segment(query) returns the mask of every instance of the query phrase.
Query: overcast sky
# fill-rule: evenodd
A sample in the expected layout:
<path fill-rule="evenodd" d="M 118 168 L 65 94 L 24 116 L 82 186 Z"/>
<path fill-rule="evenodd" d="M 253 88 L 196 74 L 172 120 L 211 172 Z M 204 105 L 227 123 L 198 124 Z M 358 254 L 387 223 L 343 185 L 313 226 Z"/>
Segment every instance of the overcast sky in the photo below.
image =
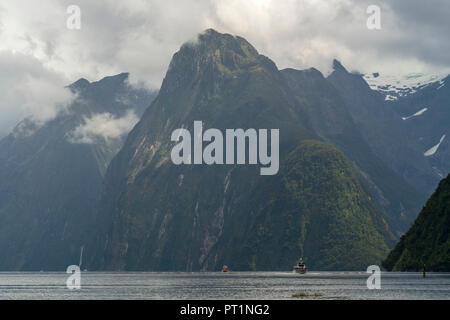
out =
<path fill-rule="evenodd" d="M 300 69 L 314 67 L 325 73 L 329 71 L 332 59 L 337 58 L 350 70 L 396 74 L 420 72 L 437 72 L 450 67 L 450 1 L 442 0 L 425 1 L 415 0 L 369 1 L 363 0 L 187 0 L 168 1 L 152 0 L 82 0 L 16 0 L 12 1 L 0 0 L 0 136 L 8 132 L 22 117 L 30 115 L 41 122 L 53 117 L 62 106 L 73 98 L 63 87 L 82 77 L 94 82 L 105 76 L 125 72 L 131 72 L 131 81 L 152 88 L 159 88 L 173 53 L 186 41 L 195 38 L 197 34 L 208 28 L 245 37 L 261 53 L 271 58 L 280 68 L 291 67 Z M 381 30 L 370 30 L 366 27 L 367 7 L 372 4 L 381 7 Z M 73 4 L 81 8 L 81 30 L 71 30 L 66 27 L 67 7 Z"/>

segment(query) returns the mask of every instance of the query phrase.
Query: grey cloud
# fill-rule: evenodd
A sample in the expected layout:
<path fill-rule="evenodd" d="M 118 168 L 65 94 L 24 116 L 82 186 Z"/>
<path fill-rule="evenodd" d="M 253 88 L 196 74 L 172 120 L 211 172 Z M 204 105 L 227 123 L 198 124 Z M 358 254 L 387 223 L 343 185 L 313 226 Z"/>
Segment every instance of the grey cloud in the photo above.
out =
<path fill-rule="evenodd" d="M 450 65 L 450 56 L 448 53 L 450 50 L 450 25 L 449 21 L 450 11 L 450 2 L 445 0 L 428 1 L 408 0 L 398 0 L 392 2 L 391 6 L 398 20 L 397 24 L 399 29 L 403 30 L 403 41 L 394 48 L 406 55 L 416 56 L 418 59 L 430 64 L 447 67 Z"/>
<path fill-rule="evenodd" d="M 182 44 L 204 30 L 211 27 L 221 31 L 243 36 L 261 52 L 275 61 L 279 67 L 309 68 L 313 66 L 326 73 L 330 70 L 332 58 L 340 59 L 348 69 L 369 72 L 393 73 L 432 72 L 450 67 L 449 45 L 450 24 L 448 20 L 450 1 L 439 0 L 432 3 L 415 0 L 376 1 L 370 0 L 219 0 L 188 0 L 174 1 L 152 0 L 102 1 L 80 0 L 75 3 L 80 6 L 82 15 L 82 30 L 69 30 L 65 27 L 67 18 L 66 7 L 74 2 L 67 0 L 47 0 L 35 1 L 17 0 L 0 4 L 0 52 L 19 53 L 40 64 L 42 74 L 57 74 L 60 79 L 69 79 L 66 84 L 82 77 L 95 81 L 105 76 L 122 72 L 130 72 L 130 81 L 135 84 L 140 83 L 152 88 L 159 88 L 172 56 Z M 382 10 L 382 30 L 371 31 L 366 28 L 367 6 L 372 4 L 379 5 Z M 0 78 L 7 78 L 6 71 L 0 68 Z M 12 112 L 1 104 L 1 112 Z M 6 127 L 0 122 L 0 128 Z M 19 98 L 14 103 L 21 103 Z"/>
<path fill-rule="evenodd" d="M 133 110 L 129 110 L 124 116 L 119 118 L 109 113 L 105 113 L 95 114 L 90 117 L 85 117 L 83 124 L 78 126 L 71 132 L 67 136 L 68 141 L 72 143 L 87 144 L 94 144 L 98 138 L 102 138 L 105 140 L 117 139 L 130 132 L 139 119 Z"/>
<path fill-rule="evenodd" d="M 7 134 L 19 121 L 25 118 L 29 118 L 38 124 L 42 123 L 53 118 L 67 106 L 74 98 L 74 96 L 71 91 L 62 85 L 66 80 L 62 78 L 56 73 L 45 68 L 37 59 L 18 53 L 3 52 L 0 52 L 0 90 L 0 110 L 1 114 L 0 121 L 0 136 Z"/>

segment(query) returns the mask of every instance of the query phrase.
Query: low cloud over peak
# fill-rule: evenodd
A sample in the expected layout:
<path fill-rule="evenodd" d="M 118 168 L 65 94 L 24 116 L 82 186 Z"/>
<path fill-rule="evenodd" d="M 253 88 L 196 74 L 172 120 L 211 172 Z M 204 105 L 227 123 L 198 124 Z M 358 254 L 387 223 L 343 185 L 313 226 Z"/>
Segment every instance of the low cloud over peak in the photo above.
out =
<path fill-rule="evenodd" d="M 38 103 L 44 111 L 32 114 L 54 114 L 44 104 L 52 106 L 64 101 L 68 97 L 53 85 L 58 84 L 62 87 L 80 78 L 100 79 L 107 75 L 130 71 L 130 84 L 155 89 L 159 88 L 173 54 L 187 41 L 208 28 L 244 37 L 261 53 L 269 57 L 281 68 L 290 67 L 300 69 L 315 67 L 325 74 L 331 71 L 333 58 L 337 58 L 350 70 L 358 70 L 363 73 L 400 74 L 437 71 L 450 67 L 449 23 L 450 1 L 437 0 L 433 5 L 419 0 L 374 1 L 366 0 L 216 0 L 177 1 L 176 4 L 161 0 L 96 1 L 80 0 L 76 3 L 81 11 L 81 30 L 70 30 L 66 27 L 67 9 L 74 2 L 67 0 L 43 0 L 39 1 L 17 0 L 1 2 L 0 7 L 0 93 L 10 91 L 7 100 L 0 102 L 2 117 L 0 124 L 0 133 L 10 130 L 12 125 L 19 122 L 29 110 L 35 110 Z M 368 30 L 366 23 L 368 17 L 367 6 L 377 4 L 381 9 L 381 30 Z M 4 68 L 7 55 L 16 55 L 16 59 L 22 60 L 14 70 Z M 37 99 L 24 99 L 23 91 L 29 92 L 28 97 L 37 93 Z M 53 98 L 40 92 L 53 91 Z M 37 81 L 43 81 L 42 89 L 38 87 Z M 40 75 L 28 78 L 30 73 Z M 20 84 L 24 90 L 14 88 Z"/>
<path fill-rule="evenodd" d="M 139 118 L 133 110 L 128 110 L 123 117 L 117 117 L 110 113 L 98 113 L 88 117 L 84 117 L 84 123 L 80 125 L 67 135 L 68 141 L 72 143 L 87 144 L 91 144 L 95 143 L 97 139 L 111 140 L 120 138 L 129 133 L 139 120 Z"/>
<path fill-rule="evenodd" d="M 13 127 L 19 123 L 22 119 L 27 118 L 39 124 L 43 123 L 53 118 L 60 112 L 64 110 L 74 100 L 75 96 L 71 90 L 64 87 L 65 79 L 57 73 L 46 68 L 39 60 L 20 53 L 13 53 L 5 51 L 0 51 L 0 97 L 0 110 L 1 114 L 0 121 L 0 136 L 5 135 L 11 131 Z"/>

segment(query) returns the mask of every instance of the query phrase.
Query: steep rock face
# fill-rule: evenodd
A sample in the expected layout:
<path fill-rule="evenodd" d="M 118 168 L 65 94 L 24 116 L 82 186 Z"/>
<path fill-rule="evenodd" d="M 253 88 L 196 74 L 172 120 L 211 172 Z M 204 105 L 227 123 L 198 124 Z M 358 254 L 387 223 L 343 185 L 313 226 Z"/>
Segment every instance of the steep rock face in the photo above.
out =
<path fill-rule="evenodd" d="M 398 236 L 406 232 L 416 217 L 422 205 L 423 196 L 377 156 L 367 142 L 352 117 L 348 107 L 336 88 L 318 71 L 314 69 L 304 70 L 285 69 L 281 71 L 298 100 L 298 112 L 308 119 L 307 123 L 321 138 L 339 148 L 351 162 L 352 166 L 367 189 L 375 200 L 379 208 L 384 214 L 393 232 Z"/>
<path fill-rule="evenodd" d="M 128 138 L 125 144 L 108 169 L 97 224 L 103 226 L 91 251 L 90 268 L 121 270 L 215 270 L 224 263 L 241 270 L 288 270 L 301 253 L 312 268 L 331 269 L 358 268 L 369 262 L 377 263 L 393 238 L 382 216 L 355 176 L 343 155 L 329 144 L 321 142 L 318 134 L 309 128 L 307 119 L 299 111 L 298 100 L 273 62 L 256 51 L 245 39 L 208 30 L 194 43 L 186 44 L 174 55 L 158 96 Z M 176 128 L 192 129 L 194 120 L 203 120 L 204 129 L 215 128 L 221 130 L 237 128 L 280 129 L 280 173 L 274 176 L 259 176 L 259 165 L 174 165 L 169 156 L 174 143 L 169 139 Z M 349 265 L 344 251 L 353 255 L 355 263 Z M 363 243 L 371 243 L 365 252 L 359 245 Z M 330 235 L 338 238 L 331 241 Z M 332 229 L 335 233 L 325 234 Z"/>
<path fill-rule="evenodd" d="M 411 228 L 402 238 L 383 263 L 383 265 L 386 269 L 396 271 L 419 271 L 425 266 L 428 271 L 450 271 L 450 174 L 446 179 L 442 180 L 436 190 L 428 201 Z"/>
<path fill-rule="evenodd" d="M 415 92 L 411 94 L 393 101 L 388 101 L 388 107 L 395 111 L 397 115 L 402 128 L 410 142 L 418 145 L 420 156 L 424 158 L 431 167 L 436 178 L 440 180 L 450 173 L 450 132 L 449 128 L 450 118 L 450 110 L 449 106 L 450 96 L 450 75 L 440 80 L 423 86 L 419 88 Z"/>
<path fill-rule="evenodd" d="M 110 161 L 119 150 L 126 136 L 91 136 L 89 141 L 81 141 L 82 136 L 75 136 L 76 128 L 83 128 L 89 120 L 98 115 L 106 115 L 112 120 L 121 118 L 131 111 L 138 117 L 150 103 L 155 94 L 142 90 L 133 89 L 127 85 L 127 74 L 120 74 L 94 83 L 81 79 L 68 87 L 78 96 L 73 103 L 54 119 L 42 125 L 33 122 L 27 119 L 18 124 L 12 133 L 0 141 L 0 270 L 64 270 L 69 264 L 79 264 L 81 247 L 85 246 L 92 231 L 92 222 L 93 212 L 96 207 L 103 178 Z M 91 129 L 102 130 L 94 124 Z"/>
<path fill-rule="evenodd" d="M 343 98 L 354 121 L 367 143 L 376 155 L 395 172 L 417 190 L 425 195 L 425 199 L 432 191 L 439 179 L 434 173 L 430 165 L 423 156 L 423 153 L 417 144 L 408 139 L 406 133 L 401 126 L 401 121 L 393 110 L 386 103 L 382 94 L 371 89 L 364 79 L 362 75 L 350 73 L 336 60 L 334 62 L 334 70 L 327 78 L 337 89 Z"/>
<path fill-rule="evenodd" d="M 259 270 L 288 270 L 299 256 L 305 257 L 309 266 L 316 270 L 362 270 L 372 263 L 381 260 L 388 247 L 393 244 L 394 238 L 390 232 L 386 222 L 377 210 L 375 205 L 358 180 L 348 161 L 340 151 L 322 142 L 310 140 L 306 140 L 286 155 L 279 175 L 268 181 L 261 182 L 233 214 L 235 218 L 228 222 L 228 230 L 232 231 L 242 229 L 242 222 L 249 218 L 248 229 L 239 234 L 231 233 L 228 237 L 224 237 L 214 252 L 219 258 L 220 264 L 230 261 L 237 263 L 235 267 Z M 233 252 L 226 248 L 236 248 Z"/>

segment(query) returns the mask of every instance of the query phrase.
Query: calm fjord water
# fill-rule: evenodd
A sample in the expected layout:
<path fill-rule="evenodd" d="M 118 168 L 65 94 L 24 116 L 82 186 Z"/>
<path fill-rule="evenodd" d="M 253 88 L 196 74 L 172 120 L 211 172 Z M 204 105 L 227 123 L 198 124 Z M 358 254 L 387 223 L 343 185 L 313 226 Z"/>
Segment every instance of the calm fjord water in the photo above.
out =
<path fill-rule="evenodd" d="M 66 281 L 69 275 L 65 273 L 46 273 L 6 272 L 0 273 L 0 299 L 258 299 L 293 299 L 292 295 L 296 293 L 317 294 L 321 295 L 309 299 L 450 299 L 450 273 L 429 273 L 425 279 L 421 273 L 381 273 L 381 290 L 369 290 L 365 284 L 369 274 L 362 272 L 311 272 L 302 275 L 286 272 L 262 272 L 198 273 L 124 273 L 82 272 L 81 277 L 81 290 L 70 290 L 66 288 Z"/>

